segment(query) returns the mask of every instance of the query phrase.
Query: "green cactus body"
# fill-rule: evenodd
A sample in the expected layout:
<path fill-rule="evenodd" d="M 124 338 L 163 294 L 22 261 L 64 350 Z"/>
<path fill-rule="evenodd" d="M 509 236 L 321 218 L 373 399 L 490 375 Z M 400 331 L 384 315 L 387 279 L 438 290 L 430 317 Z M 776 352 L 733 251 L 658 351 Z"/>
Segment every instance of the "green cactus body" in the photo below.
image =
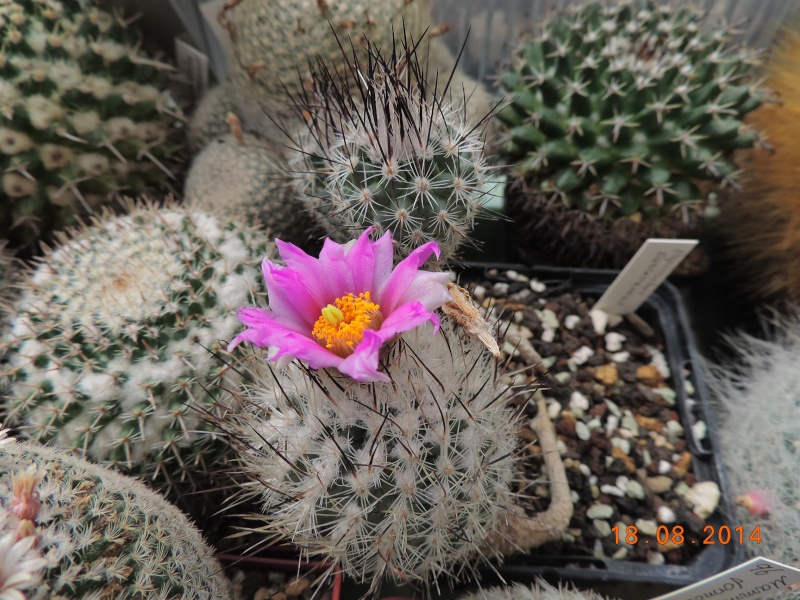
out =
<path fill-rule="evenodd" d="M 484 160 L 482 129 L 466 121 L 463 112 L 449 101 L 449 91 L 442 82 L 438 90 L 427 88 L 423 68 L 412 43 L 407 38 L 397 41 L 390 54 L 384 54 L 375 46 L 369 64 L 349 63 L 344 79 L 321 63 L 313 72 L 315 93 L 311 96 L 298 96 L 294 101 L 307 117 L 307 128 L 297 135 L 297 146 L 287 157 L 299 192 L 333 238 L 343 241 L 353 238 L 369 226 L 377 237 L 391 230 L 398 256 L 402 257 L 426 242 L 436 240 L 444 259 L 455 257 L 461 244 L 471 242 L 470 233 L 487 200 L 487 178 L 489 169 Z M 348 76 L 359 81 L 361 98 L 353 101 L 348 92 Z"/>
<path fill-rule="evenodd" d="M 0 366 L 0 381 L 7 381 L 10 393 L 0 401 L 0 412 L 29 438 L 79 452 L 94 461 L 114 466 L 131 475 L 146 477 L 158 488 L 186 491 L 201 482 L 227 448 L 223 441 L 201 431 L 210 429 L 197 407 L 212 410 L 213 400 L 205 390 L 224 363 L 214 356 L 240 327 L 234 311 L 247 303 L 259 287 L 250 271 L 269 250 L 260 232 L 240 224 L 171 205 L 160 209 L 146 203 L 130 207 L 130 215 L 95 220 L 94 226 L 83 228 L 42 258 L 34 272 L 21 283 L 22 289 L 11 307 L 10 330 L 3 343 L 7 351 L 7 363 Z"/>
<path fill-rule="evenodd" d="M 29 600 L 65 599 L 90 600 L 121 598 L 224 600 L 232 598 L 229 584 L 201 535 L 185 516 L 156 493 L 136 481 L 55 449 L 24 442 L 11 442 L 0 446 L 0 533 L 35 538 L 33 549 L 41 558 L 29 558 L 38 564 L 41 581 L 24 596 Z"/>
<path fill-rule="evenodd" d="M 203 96 L 189 121 L 187 132 L 187 140 L 189 149 L 193 154 L 199 152 L 217 138 L 231 133 L 231 127 L 228 121 L 228 114 L 237 112 L 234 98 L 235 88 L 232 83 L 224 83 L 208 90 Z"/>
<path fill-rule="evenodd" d="M 246 135 L 240 140 L 229 133 L 209 143 L 194 159 L 185 184 L 185 199 L 192 209 L 207 212 L 222 212 L 229 218 L 235 218 L 251 223 L 257 220 L 270 229 L 270 236 L 305 246 L 313 235 L 313 219 L 292 188 L 284 161 L 279 150 L 251 135 Z"/>
<path fill-rule="evenodd" d="M 497 115 L 505 130 L 500 150 L 536 193 L 559 198 L 565 205 L 608 220 L 635 215 L 651 220 L 670 213 L 702 213 L 711 190 L 734 184 L 739 173 L 731 157 L 736 149 L 754 147 L 760 136 L 743 124 L 743 117 L 762 103 L 765 93 L 752 82 L 750 74 L 757 54 L 731 44 L 732 33 L 724 27 L 704 28 L 702 12 L 649 0 L 640 2 L 588 3 L 544 22 L 541 33 L 521 44 L 509 69 L 499 79 L 511 105 Z"/>
<path fill-rule="evenodd" d="M 436 335 L 428 325 L 405 333 L 383 357 L 391 383 L 362 384 L 328 370 L 309 371 L 296 362 L 281 370 L 266 365 L 262 354 L 251 355 L 242 365 L 252 376 L 241 392 L 243 407 L 229 411 L 223 425 L 240 452 L 243 469 L 253 477 L 248 492 L 262 500 L 264 525 L 255 530 L 290 539 L 308 554 L 322 557 L 375 591 L 385 576 L 396 581 L 429 581 L 442 574 L 464 578 L 482 559 L 490 559 L 494 548 L 477 549 L 508 516 L 512 500 L 511 483 L 515 473 L 516 418 L 505 405 L 512 388 L 500 383 L 494 358 L 478 340 L 470 337 L 447 317 Z"/>
<path fill-rule="evenodd" d="M 337 68 L 344 67 L 342 48 L 351 56 L 351 48 L 365 64 L 368 59 L 368 49 L 362 38 L 369 37 L 378 47 L 391 48 L 395 32 L 405 31 L 419 40 L 431 20 L 428 0 L 271 0 L 240 0 L 227 13 L 232 46 L 231 69 L 232 80 L 238 89 L 237 104 L 245 129 L 277 141 L 283 137 L 273 122 L 289 121 L 295 114 L 286 96 L 301 93 L 308 71 L 308 60 L 319 56 Z"/>
<path fill-rule="evenodd" d="M 74 222 L 76 215 L 98 207 L 120 192 L 139 193 L 166 178 L 170 156 L 177 150 L 176 106 L 164 88 L 171 68 L 143 55 L 124 21 L 99 9 L 88 0 L 3 0 L 0 4 L 0 171 L 2 179 L 0 194 L 0 236 L 11 239 L 15 245 L 33 246 L 39 239 Z"/>

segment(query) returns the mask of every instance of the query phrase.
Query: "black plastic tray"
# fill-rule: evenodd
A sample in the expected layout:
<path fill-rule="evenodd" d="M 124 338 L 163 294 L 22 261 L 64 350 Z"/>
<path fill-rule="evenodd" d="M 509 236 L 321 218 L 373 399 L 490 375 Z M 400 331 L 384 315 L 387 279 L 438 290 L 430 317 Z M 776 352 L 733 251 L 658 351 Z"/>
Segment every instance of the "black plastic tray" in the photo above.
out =
<path fill-rule="evenodd" d="M 731 520 L 734 514 L 728 482 L 721 463 L 716 421 L 710 402 L 708 390 L 682 298 L 674 286 L 665 281 L 636 313 L 652 325 L 658 325 L 663 337 L 679 414 L 693 460 L 693 467 L 699 481 L 710 480 L 720 485 L 721 497 L 718 508 L 706 521 L 718 531 L 721 525 L 736 526 Z M 638 562 L 600 559 L 586 556 L 512 556 L 494 572 L 486 571 L 486 578 L 491 579 L 499 575 L 507 581 L 532 582 L 536 577 L 574 581 L 620 598 L 648 598 L 691 584 L 741 563 L 741 550 L 732 544 L 724 545 L 718 544 L 706 546 L 688 565 L 653 565 Z M 617 271 L 524 266 L 517 264 L 465 263 L 455 270 L 460 273 L 460 283 L 505 280 L 505 271 L 512 270 L 547 284 L 570 282 L 577 291 L 599 297 L 617 276 Z M 706 422 L 707 432 L 703 440 L 695 439 L 692 426 L 699 420 Z M 686 394 L 684 372 L 688 372 L 694 391 L 692 399 Z M 488 275 L 491 269 L 498 270 L 498 277 Z"/>

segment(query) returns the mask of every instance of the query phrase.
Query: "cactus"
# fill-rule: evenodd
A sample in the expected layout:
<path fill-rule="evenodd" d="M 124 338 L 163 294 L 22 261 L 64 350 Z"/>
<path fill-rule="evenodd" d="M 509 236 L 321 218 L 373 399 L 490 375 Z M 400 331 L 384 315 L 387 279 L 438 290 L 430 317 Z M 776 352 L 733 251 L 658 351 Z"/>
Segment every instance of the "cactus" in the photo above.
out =
<path fill-rule="evenodd" d="M 34 549 L 43 559 L 40 584 L 28 592 L 27 600 L 125 598 L 170 598 L 223 600 L 232 598 L 230 587 L 209 547 L 186 517 L 157 494 L 138 482 L 58 450 L 24 442 L 11 442 L 0 448 L 0 532 L 35 541 Z"/>
<path fill-rule="evenodd" d="M 0 236 L 11 239 L 15 245 L 29 247 L 48 234 L 74 222 L 77 214 L 95 209 L 120 192 L 140 192 L 170 176 L 167 163 L 178 147 L 175 124 L 177 107 L 164 89 L 171 67 L 141 54 L 138 41 L 120 17 L 104 12 L 88 0 L 6 0 L 0 7 L 0 115 L 0 171 L 3 175 L 0 196 Z"/>
<path fill-rule="evenodd" d="M 480 562 L 498 555 L 496 546 L 483 543 L 507 520 L 512 502 L 511 484 L 517 462 L 515 456 L 517 419 L 505 405 L 513 388 L 500 382 L 495 360 L 483 344 L 446 316 L 437 335 L 427 325 L 407 331 L 380 356 L 390 382 L 360 383 L 331 369 L 310 370 L 296 361 L 281 369 L 268 366 L 259 352 L 242 358 L 239 366 L 251 375 L 238 393 L 242 405 L 227 412 L 222 425 L 239 451 L 243 469 L 253 480 L 244 490 L 263 502 L 263 514 L 256 517 L 266 522 L 255 531 L 288 537 L 308 555 L 319 556 L 376 591 L 384 577 L 397 581 L 428 581 L 444 573 L 462 579 Z"/>
<path fill-rule="evenodd" d="M 789 316 L 775 317 L 765 322 L 769 332 L 765 340 L 742 333 L 727 337 L 734 357 L 728 364 L 712 366 L 709 383 L 719 416 L 719 436 L 722 454 L 732 493 L 748 510 L 741 510 L 732 516 L 744 533 L 743 549 L 750 556 L 766 556 L 789 565 L 800 565 L 800 540 L 796 534 L 800 529 L 800 490 L 797 485 L 800 468 L 800 422 L 795 418 L 800 408 L 800 375 L 797 370 L 797 356 L 800 351 L 800 317 L 796 313 Z M 760 542 L 751 537 L 756 527 L 760 527 Z M 745 444 L 742 438 L 742 431 L 748 432 Z"/>
<path fill-rule="evenodd" d="M 217 138 L 203 149 L 194 159 L 185 184 L 185 198 L 191 209 L 213 213 L 220 212 L 228 218 L 236 218 L 248 222 L 259 221 L 269 228 L 271 234 L 283 240 L 305 245 L 313 236 L 313 218 L 307 211 L 292 189 L 286 171 L 285 162 L 279 150 L 251 135 L 236 136 L 229 134 Z"/>
<path fill-rule="evenodd" d="M 767 141 L 774 150 L 771 154 L 760 152 L 749 154 L 741 161 L 746 174 L 742 181 L 743 193 L 733 198 L 721 215 L 721 229 L 727 240 L 727 250 L 737 272 L 737 280 L 750 296 L 763 300 L 800 302 L 800 261 L 795 251 L 800 234 L 800 192 L 798 188 L 797 165 L 800 160 L 800 26 L 782 31 L 770 55 L 764 72 L 766 83 L 780 98 L 782 104 L 768 105 L 749 116 L 748 122 L 752 127 L 765 132 Z"/>
<path fill-rule="evenodd" d="M 440 81 L 433 90 L 428 88 L 416 47 L 408 37 L 393 44 L 391 54 L 385 54 L 376 46 L 371 47 L 372 55 L 368 65 L 344 58 L 348 66 L 344 75 L 338 75 L 321 61 L 312 71 L 314 92 L 293 99 L 307 119 L 307 126 L 297 137 L 295 151 L 289 153 L 288 160 L 295 177 L 297 189 L 311 209 L 318 213 L 322 223 L 334 239 L 345 240 L 372 226 L 375 237 L 391 230 L 396 246 L 396 254 L 401 258 L 431 239 L 438 243 L 443 259 L 455 257 L 461 243 L 472 242 L 470 232 L 488 197 L 486 181 L 489 171 L 483 156 L 482 121 L 475 124 L 465 121 L 463 111 L 450 102 L 446 80 Z M 352 99 L 347 90 L 357 80 L 360 87 L 360 99 Z"/>
<path fill-rule="evenodd" d="M 191 153 L 195 155 L 217 138 L 230 134 L 229 113 L 237 113 L 234 99 L 235 87 L 230 83 L 223 83 L 208 90 L 203 96 L 191 117 L 188 124 L 187 135 L 187 142 Z"/>
<path fill-rule="evenodd" d="M 239 0 L 229 3 L 224 16 L 230 33 L 232 49 L 229 59 L 232 80 L 237 89 L 237 107 L 245 130 L 274 141 L 282 140 L 281 129 L 274 124 L 290 120 L 295 114 L 286 96 L 301 93 L 306 80 L 308 60 L 318 56 L 338 68 L 343 67 L 341 43 L 350 51 L 349 37 L 352 41 L 354 51 L 364 63 L 368 58 L 368 49 L 361 39 L 366 35 L 380 46 L 391 47 L 394 32 L 406 30 L 418 40 L 429 23 L 430 8 L 427 0 L 383 0 L 379 2 L 363 0 Z"/>
<path fill-rule="evenodd" d="M 114 466 L 131 475 L 145 477 L 160 489 L 184 491 L 201 483 L 227 448 L 219 436 L 201 433 L 210 429 L 197 407 L 210 411 L 213 400 L 205 389 L 224 363 L 212 355 L 239 328 L 234 310 L 259 289 L 250 268 L 269 250 L 258 231 L 238 223 L 169 204 L 160 209 L 147 202 L 129 206 L 129 216 L 94 218 L 93 225 L 76 230 L 72 238 L 61 236 L 59 246 L 41 258 L 35 270 L 21 283 L 20 293 L 11 306 L 13 317 L 4 343 L 8 363 L 0 365 L 0 381 L 7 381 L 10 393 L 0 400 L 0 413 L 29 438 L 79 452 L 93 461 Z"/>
<path fill-rule="evenodd" d="M 524 220 L 533 245 L 556 248 L 582 264 L 624 263 L 639 245 L 616 253 L 614 245 L 625 245 L 631 229 L 646 228 L 655 221 L 657 235 L 685 235 L 700 223 L 705 211 L 714 204 L 717 190 L 735 185 L 740 172 L 732 157 L 735 150 L 757 146 L 760 135 L 742 123 L 744 116 L 759 107 L 767 94 L 750 78 L 758 53 L 733 45 L 731 28 L 704 26 L 701 11 L 648 1 L 591 2 L 546 20 L 539 35 L 524 41 L 500 81 L 511 105 L 497 115 L 505 131 L 499 148 L 519 179 L 516 206 L 519 220 Z M 618 240 L 613 238 L 618 221 L 624 222 Z M 591 248 L 599 243 L 611 248 Z M 545 240 L 551 234 L 557 241 Z"/>
<path fill-rule="evenodd" d="M 520 584 L 516 584 L 508 588 L 490 588 L 460 596 L 458 600 L 603 600 L 602 596 L 591 591 L 583 592 L 571 587 L 565 588 L 561 587 L 557 588 L 540 579 L 535 582 L 534 587 L 528 587 Z"/>

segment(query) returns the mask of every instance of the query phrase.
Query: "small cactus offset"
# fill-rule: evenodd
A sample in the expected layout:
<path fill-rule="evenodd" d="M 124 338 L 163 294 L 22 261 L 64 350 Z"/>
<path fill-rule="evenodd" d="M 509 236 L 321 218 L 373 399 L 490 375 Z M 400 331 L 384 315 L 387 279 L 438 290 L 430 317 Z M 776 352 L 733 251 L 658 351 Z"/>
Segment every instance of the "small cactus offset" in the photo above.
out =
<path fill-rule="evenodd" d="M 751 77 L 759 55 L 734 43 L 732 29 L 704 24 L 704 14 L 696 9 L 646 0 L 623 1 L 608 3 L 592 2 L 575 7 L 544 22 L 538 35 L 525 40 L 499 81 L 511 104 L 497 116 L 505 130 L 499 148 L 533 201 L 522 201 L 517 219 L 532 222 L 531 243 L 544 243 L 535 238 L 557 228 L 563 245 L 581 246 L 587 224 L 568 227 L 561 217 L 567 209 L 585 215 L 584 221 L 611 230 L 621 218 L 633 223 L 664 222 L 663 231 L 653 231 L 658 235 L 685 235 L 689 224 L 697 228 L 708 207 L 715 211 L 716 191 L 736 184 L 740 173 L 732 155 L 736 150 L 756 146 L 760 135 L 743 124 L 743 117 L 760 106 L 766 94 Z M 586 250 L 573 250 L 581 264 L 625 263 L 629 256 L 592 263 L 591 241 L 583 240 Z M 633 235 L 621 229 L 620 240 Z"/>
<path fill-rule="evenodd" d="M 242 407 L 228 412 L 223 426 L 240 452 L 243 470 L 253 477 L 249 493 L 263 501 L 263 525 L 256 530 L 290 539 L 309 555 L 321 557 L 354 578 L 378 590 L 382 580 L 429 582 L 442 573 L 460 579 L 471 573 L 478 562 L 494 557 L 496 547 L 485 543 L 509 517 L 512 501 L 511 483 L 515 476 L 516 418 L 505 405 L 511 389 L 499 381 L 496 363 L 487 348 L 447 317 L 436 335 L 428 325 L 404 333 L 380 358 L 391 383 L 361 384 L 330 369 L 311 371 L 296 361 L 283 368 L 268 367 L 259 352 L 242 358 L 241 365 L 251 376 L 241 390 Z"/>
<path fill-rule="evenodd" d="M 27 572 L 30 581 L 40 578 L 35 587 L 26 586 L 25 596 L 21 595 L 23 587 L 13 588 L 3 598 L 99 600 L 106 598 L 134 598 L 231 600 L 230 585 L 221 573 L 221 567 L 199 533 L 186 517 L 157 494 L 136 481 L 63 452 L 26 442 L 13 442 L 0 445 L 0 587 L 5 568 L 2 547 L 9 535 L 17 539 L 17 552 L 27 550 L 26 561 L 17 565 L 20 580 Z"/>
<path fill-rule="evenodd" d="M 334 70 L 343 72 L 342 47 L 353 50 L 364 63 L 368 60 L 368 47 L 362 40 L 366 35 L 379 46 L 391 47 L 394 32 L 406 30 L 418 40 L 429 25 L 430 7 L 427 0 L 240 0 L 228 3 L 224 18 L 230 33 L 232 49 L 229 61 L 233 83 L 237 90 L 236 101 L 246 131 L 259 134 L 274 141 L 283 139 L 277 123 L 294 118 L 294 112 L 286 96 L 301 93 L 307 80 L 308 60 L 319 56 L 334 66 Z"/>
<path fill-rule="evenodd" d="M 178 488 L 184 492 L 200 484 L 227 447 L 219 437 L 201 432 L 210 429 L 197 407 L 210 410 L 213 401 L 205 389 L 225 363 L 211 353 L 223 348 L 218 341 L 231 339 L 238 327 L 234 310 L 260 289 L 252 268 L 269 250 L 260 233 L 240 223 L 170 205 L 160 209 L 148 202 L 129 206 L 130 215 L 95 219 L 92 225 L 78 229 L 42 258 L 33 272 L 21 282 L 21 291 L 10 307 L 13 317 L 2 345 L 6 351 L 6 363 L 0 365 L 0 381 L 6 381 L 10 392 L 0 401 L 0 414 L 27 437 L 78 452 L 96 462 L 112 465 L 131 475 L 145 477 L 160 489 Z"/>
<path fill-rule="evenodd" d="M 195 155 L 217 138 L 229 134 L 231 130 L 229 114 L 233 113 L 235 115 L 237 111 L 234 99 L 235 87 L 230 83 L 223 83 L 210 89 L 204 94 L 189 121 L 187 128 L 187 142 L 190 151 Z"/>
<path fill-rule="evenodd" d="M 474 124 L 465 120 L 465 110 L 450 102 L 447 75 L 429 88 L 415 42 L 406 37 L 393 43 L 390 54 L 371 44 L 371 58 L 365 63 L 343 57 L 347 67 L 342 75 L 320 60 L 312 71 L 313 92 L 299 95 L 293 100 L 306 119 L 306 127 L 297 135 L 295 151 L 289 153 L 288 162 L 295 175 L 298 190 L 333 238 L 345 241 L 371 226 L 375 237 L 392 231 L 397 256 L 401 258 L 428 241 L 437 241 L 443 260 L 456 256 L 460 245 L 470 242 L 475 219 L 484 215 L 489 169 L 484 158 L 483 121 Z M 350 86 L 359 89 L 355 99 L 349 95 Z"/>
<path fill-rule="evenodd" d="M 507 588 L 490 588 L 460 596 L 458 600 L 605 600 L 601 595 L 590 591 L 584 592 L 571 587 L 555 587 L 542 580 L 537 580 L 532 587 L 516 584 Z"/>
<path fill-rule="evenodd" d="M 143 191 L 169 177 L 169 160 L 178 148 L 176 116 L 178 110 L 165 88 L 171 67 L 145 56 L 123 19 L 101 10 L 88 0 L 5 0 L 0 5 L 0 171 L 3 180 L 0 192 L 0 236 L 11 239 L 16 246 L 34 246 L 40 238 L 75 222 L 76 215 L 93 210 L 119 193 L 134 193 Z"/>

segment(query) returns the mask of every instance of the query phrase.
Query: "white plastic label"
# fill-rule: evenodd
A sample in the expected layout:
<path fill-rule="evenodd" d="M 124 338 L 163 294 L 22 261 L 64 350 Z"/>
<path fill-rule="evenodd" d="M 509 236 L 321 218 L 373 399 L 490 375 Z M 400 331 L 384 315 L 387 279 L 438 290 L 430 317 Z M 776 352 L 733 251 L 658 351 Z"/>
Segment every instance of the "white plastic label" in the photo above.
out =
<path fill-rule="evenodd" d="M 175 48 L 177 64 L 179 69 L 188 79 L 191 94 L 193 99 L 199 99 L 203 94 L 207 88 L 209 83 L 209 59 L 205 54 L 183 40 L 175 38 Z"/>
<path fill-rule="evenodd" d="M 800 570 L 762 557 L 758 557 L 729 570 L 677 591 L 659 597 L 652 600 L 762 600 L 775 597 L 779 593 L 794 590 L 800 591 Z"/>
<path fill-rule="evenodd" d="M 644 243 L 595 305 L 593 309 L 616 315 L 623 315 L 635 312 L 670 274 L 698 243 L 698 240 L 672 239 L 660 239 L 650 238 Z"/>

